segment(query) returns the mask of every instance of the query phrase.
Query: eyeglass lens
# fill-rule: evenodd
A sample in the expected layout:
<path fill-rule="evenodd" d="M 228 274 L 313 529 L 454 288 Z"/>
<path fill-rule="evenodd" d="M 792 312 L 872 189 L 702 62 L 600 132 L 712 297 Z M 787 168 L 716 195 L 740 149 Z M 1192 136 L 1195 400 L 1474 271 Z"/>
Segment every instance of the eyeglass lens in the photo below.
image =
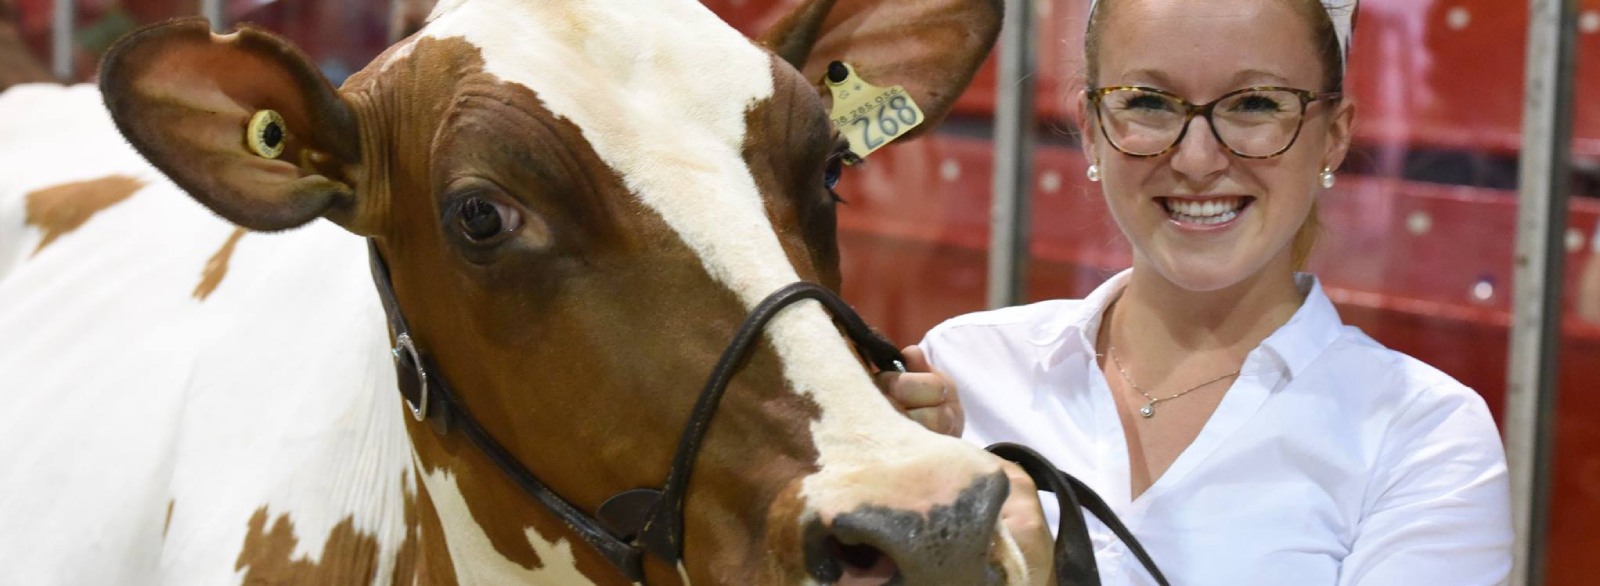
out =
<path fill-rule="evenodd" d="M 1301 98 L 1293 92 L 1280 90 L 1254 90 L 1226 96 L 1213 107 L 1209 121 L 1223 144 L 1240 155 L 1258 157 L 1274 155 L 1287 148 L 1295 138 L 1303 115 Z M 1100 100 L 1101 118 L 1114 145 L 1128 154 L 1144 156 L 1159 154 L 1173 147 L 1182 136 L 1187 117 L 1187 103 L 1173 96 L 1137 89 L 1118 89 L 1106 93 Z"/>

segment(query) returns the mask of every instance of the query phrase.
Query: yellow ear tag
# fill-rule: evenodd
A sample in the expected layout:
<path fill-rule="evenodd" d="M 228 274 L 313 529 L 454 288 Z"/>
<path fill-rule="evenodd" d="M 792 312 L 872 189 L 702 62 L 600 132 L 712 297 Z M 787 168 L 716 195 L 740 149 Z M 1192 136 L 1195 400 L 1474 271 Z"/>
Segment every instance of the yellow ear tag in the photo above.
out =
<path fill-rule="evenodd" d="M 277 112 L 273 110 L 260 110 L 253 115 L 249 122 L 246 132 L 246 144 L 252 152 L 264 158 L 275 159 L 281 155 L 284 149 L 286 133 L 286 124 L 283 117 Z"/>
<path fill-rule="evenodd" d="M 902 86 L 883 88 L 872 85 L 859 77 L 851 66 L 836 60 L 829 65 L 825 81 L 833 96 L 831 119 L 835 127 L 847 137 L 854 158 L 847 158 L 852 165 L 874 151 L 902 136 L 922 123 L 926 117 Z"/>

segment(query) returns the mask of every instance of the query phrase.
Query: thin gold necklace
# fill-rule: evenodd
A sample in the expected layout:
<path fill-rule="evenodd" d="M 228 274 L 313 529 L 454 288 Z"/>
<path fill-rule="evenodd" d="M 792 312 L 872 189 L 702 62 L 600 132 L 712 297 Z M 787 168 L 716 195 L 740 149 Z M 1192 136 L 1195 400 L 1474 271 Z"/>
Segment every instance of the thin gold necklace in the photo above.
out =
<path fill-rule="evenodd" d="M 1176 399 L 1195 390 L 1225 379 L 1239 375 L 1242 369 L 1218 377 L 1169 397 L 1157 398 L 1146 392 L 1134 382 L 1120 363 L 1116 356 L 1114 345 L 1108 345 L 1107 353 L 1116 367 L 1123 380 L 1150 401 L 1138 410 L 1144 418 L 1152 418 L 1155 413 L 1155 406 L 1159 403 Z"/>

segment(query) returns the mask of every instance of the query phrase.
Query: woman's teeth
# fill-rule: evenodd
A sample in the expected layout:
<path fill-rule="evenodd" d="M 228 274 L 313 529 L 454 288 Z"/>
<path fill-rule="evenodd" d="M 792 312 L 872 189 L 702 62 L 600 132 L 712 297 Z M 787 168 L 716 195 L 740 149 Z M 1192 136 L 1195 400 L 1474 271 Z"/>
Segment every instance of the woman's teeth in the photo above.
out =
<path fill-rule="evenodd" d="M 1236 218 L 1246 203 L 1246 198 L 1237 197 L 1196 201 L 1167 198 L 1163 200 L 1166 211 L 1176 220 L 1183 223 L 1203 225 L 1214 225 L 1228 222 Z"/>

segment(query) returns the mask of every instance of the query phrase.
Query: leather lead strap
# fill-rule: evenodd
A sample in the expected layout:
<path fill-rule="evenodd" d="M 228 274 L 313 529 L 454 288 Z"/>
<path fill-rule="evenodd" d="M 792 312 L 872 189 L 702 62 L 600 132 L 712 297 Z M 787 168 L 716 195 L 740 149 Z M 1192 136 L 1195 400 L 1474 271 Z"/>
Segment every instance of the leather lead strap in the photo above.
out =
<path fill-rule="evenodd" d="M 1013 443 L 997 443 L 986 448 L 993 454 L 1018 464 L 1033 478 L 1039 489 L 1054 493 L 1058 500 L 1060 518 L 1054 552 L 1058 584 L 1096 586 L 1101 584 L 1083 511 L 1087 509 L 1113 532 L 1129 549 L 1160 586 L 1168 586 L 1168 582 L 1140 543 L 1122 523 L 1112 510 L 1094 491 L 1072 476 L 1056 468 L 1044 457 L 1032 449 Z"/>

